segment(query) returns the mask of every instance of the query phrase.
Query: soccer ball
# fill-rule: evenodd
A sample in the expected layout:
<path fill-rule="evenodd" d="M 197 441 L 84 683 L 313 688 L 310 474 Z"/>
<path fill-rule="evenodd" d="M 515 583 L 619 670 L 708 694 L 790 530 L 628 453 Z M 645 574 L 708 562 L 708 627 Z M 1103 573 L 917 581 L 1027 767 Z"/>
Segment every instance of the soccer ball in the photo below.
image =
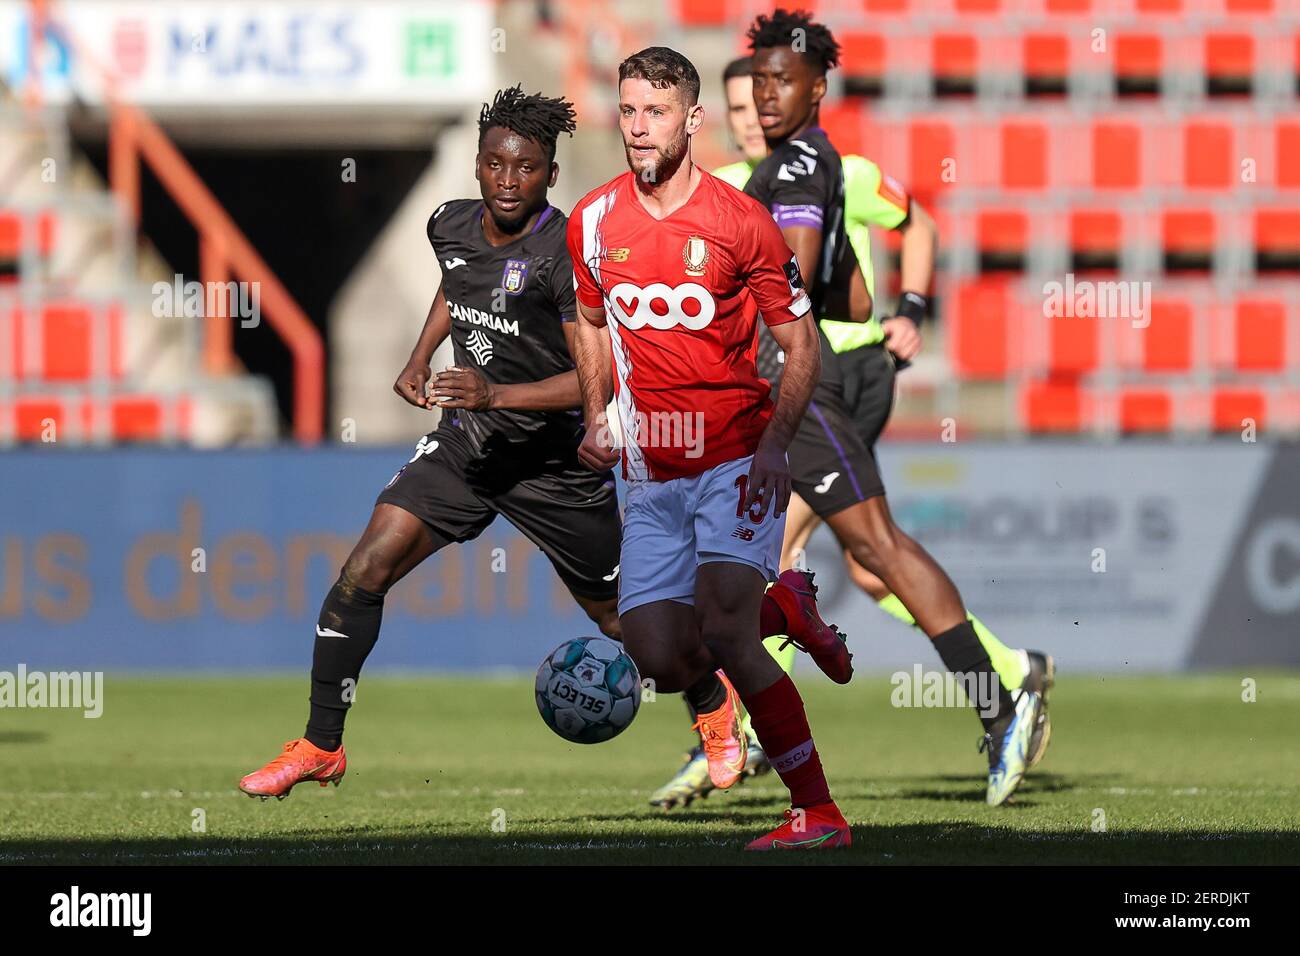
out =
<path fill-rule="evenodd" d="M 640 704 L 640 676 L 634 663 L 618 644 L 604 637 L 582 637 L 562 643 L 541 662 L 535 682 L 536 702 L 543 720 L 556 734 L 574 743 L 590 744 L 606 741 L 621 733 L 633 720 Z"/>

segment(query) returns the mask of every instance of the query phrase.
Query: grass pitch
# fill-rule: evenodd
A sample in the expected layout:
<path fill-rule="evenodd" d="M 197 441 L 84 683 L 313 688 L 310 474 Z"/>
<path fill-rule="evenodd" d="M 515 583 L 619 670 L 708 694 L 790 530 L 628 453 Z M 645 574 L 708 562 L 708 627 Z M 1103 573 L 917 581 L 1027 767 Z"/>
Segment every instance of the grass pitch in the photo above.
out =
<path fill-rule="evenodd" d="M 348 732 L 349 770 L 341 788 L 300 785 L 285 802 L 252 800 L 234 789 L 239 777 L 274 756 L 283 741 L 301 734 L 306 715 L 307 678 L 106 677 L 102 718 L 65 710 L 0 710 L 0 864 L 481 863 L 519 864 L 914 863 L 1247 864 L 1300 862 L 1300 674 L 1256 673 L 1258 701 L 1244 703 L 1239 675 L 1150 678 L 1071 676 L 1066 672 L 1052 694 L 1053 746 L 1009 808 L 986 807 L 978 722 L 966 709 L 894 709 L 885 678 L 859 678 L 845 689 L 801 673 L 801 688 L 834 793 L 853 828 L 854 846 L 845 852 L 763 855 L 740 853 L 744 842 L 780 822 L 786 793 L 772 775 L 669 814 L 648 807 L 646 796 L 675 770 L 691 735 L 683 706 L 674 694 L 644 705 L 632 727 L 615 741 L 586 748 L 553 736 L 535 713 L 530 680 L 370 676 L 362 681 Z"/>

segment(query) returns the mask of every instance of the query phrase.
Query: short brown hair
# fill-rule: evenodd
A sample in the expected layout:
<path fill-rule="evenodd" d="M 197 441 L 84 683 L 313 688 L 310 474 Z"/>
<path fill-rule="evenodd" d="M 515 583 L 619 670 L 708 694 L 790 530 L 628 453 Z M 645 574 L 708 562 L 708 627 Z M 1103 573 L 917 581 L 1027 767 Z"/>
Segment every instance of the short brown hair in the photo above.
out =
<path fill-rule="evenodd" d="M 728 63 L 723 72 L 723 79 L 724 85 L 732 79 L 746 77 L 751 77 L 753 72 L 752 60 L 752 56 L 744 56 L 735 59 Z"/>
<path fill-rule="evenodd" d="M 701 85 L 698 71 L 688 59 L 676 51 L 666 47 L 649 47 L 634 54 L 619 64 L 619 82 L 632 78 L 644 79 L 657 89 L 678 88 L 688 106 L 697 104 Z"/>

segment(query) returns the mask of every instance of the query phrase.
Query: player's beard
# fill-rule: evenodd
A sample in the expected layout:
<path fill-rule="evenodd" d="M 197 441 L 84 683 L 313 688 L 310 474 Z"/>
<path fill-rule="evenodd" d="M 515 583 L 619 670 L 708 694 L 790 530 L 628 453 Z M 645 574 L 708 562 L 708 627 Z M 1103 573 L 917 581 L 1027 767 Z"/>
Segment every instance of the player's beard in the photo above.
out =
<path fill-rule="evenodd" d="M 664 146 L 656 148 L 651 157 L 637 157 L 630 144 L 625 144 L 628 166 L 641 181 L 648 184 L 662 183 L 673 176 L 688 154 L 689 139 L 683 126 L 676 138 Z"/>

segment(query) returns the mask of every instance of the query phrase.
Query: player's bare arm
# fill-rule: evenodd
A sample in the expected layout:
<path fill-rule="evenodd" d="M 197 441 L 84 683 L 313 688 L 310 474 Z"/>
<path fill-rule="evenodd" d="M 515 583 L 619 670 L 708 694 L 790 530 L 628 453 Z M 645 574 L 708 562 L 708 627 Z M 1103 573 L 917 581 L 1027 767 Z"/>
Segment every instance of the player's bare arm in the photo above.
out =
<path fill-rule="evenodd" d="M 429 311 L 423 328 L 409 359 L 394 385 L 394 391 L 405 400 L 416 407 L 433 408 L 436 404 L 427 394 L 427 387 L 431 377 L 431 361 L 436 350 L 449 335 L 451 319 L 441 284 Z"/>
<path fill-rule="evenodd" d="M 791 492 L 790 475 L 786 452 L 809 402 L 821 372 L 820 342 L 813 318 L 805 317 L 769 328 L 786 357 L 781 386 L 771 418 L 755 452 L 749 477 L 745 508 L 760 501 L 759 516 L 765 515 L 770 505 L 774 515 L 779 517 L 787 508 Z"/>
<path fill-rule="evenodd" d="M 796 257 L 805 287 L 809 294 L 813 294 L 817 281 L 818 261 L 822 246 L 822 229 L 810 226 L 786 226 L 781 229 L 783 238 Z"/>
<path fill-rule="evenodd" d="M 928 294 L 933 276 L 938 240 L 937 226 L 928 212 L 913 198 L 908 217 L 898 229 L 902 239 L 901 256 L 901 292 L 898 314 L 881 322 L 891 351 L 901 360 L 910 361 L 920 352 L 922 341 L 919 326 L 928 310 Z"/>
<path fill-rule="evenodd" d="M 619 462 L 621 456 L 613 446 L 610 434 L 605 425 L 605 411 L 612 396 L 613 388 L 609 334 L 603 309 L 590 307 L 579 301 L 571 342 L 581 394 L 581 403 L 587 428 L 577 454 L 583 464 L 595 471 L 607 471 Z"/>

